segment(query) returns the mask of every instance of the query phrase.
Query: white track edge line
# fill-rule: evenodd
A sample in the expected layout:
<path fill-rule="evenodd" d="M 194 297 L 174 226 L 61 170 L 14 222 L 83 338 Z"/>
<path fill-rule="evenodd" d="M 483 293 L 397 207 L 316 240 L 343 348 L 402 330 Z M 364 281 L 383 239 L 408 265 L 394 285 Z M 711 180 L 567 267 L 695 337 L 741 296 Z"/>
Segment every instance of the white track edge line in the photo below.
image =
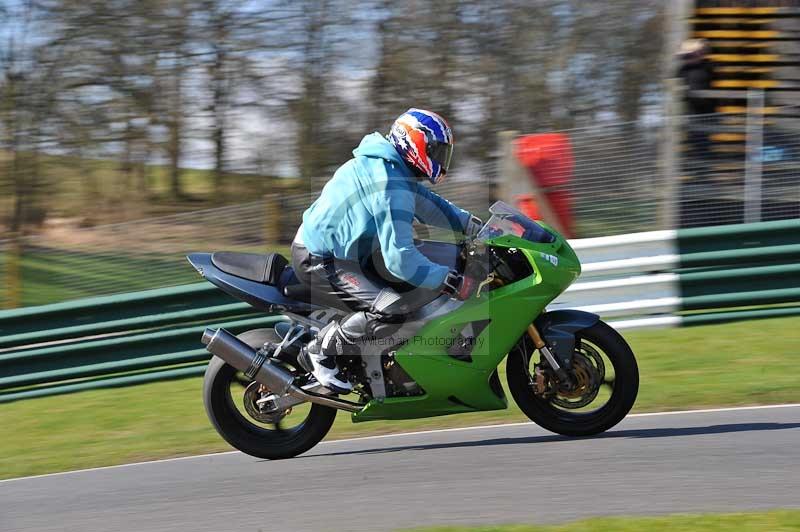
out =
<path fill-rule="evenodd" d="M 234 450 L 215 453 L 211 453 L 113 465 L 28 476 L 0 480 L 0 484 L 12 482 L 73 474 L 154 464 L 237 454 L 242 452 Z M 486 429 L 494 429 L 530 425 L 534 425 L 531 421 L 526 422 L 504 423 L 489 425 L 450 428 L 357 437 L 332 440 L 321 442 L 317 445 L 324 445 L 399 437 L 463 431 Z M 625 419 L 633 418 L 691 414 L 744 411 L 800 407 L 800 403 L 788 403 L 787 404 L 761 405 L 672 411 L 637 413 L 628 415 Z"/>

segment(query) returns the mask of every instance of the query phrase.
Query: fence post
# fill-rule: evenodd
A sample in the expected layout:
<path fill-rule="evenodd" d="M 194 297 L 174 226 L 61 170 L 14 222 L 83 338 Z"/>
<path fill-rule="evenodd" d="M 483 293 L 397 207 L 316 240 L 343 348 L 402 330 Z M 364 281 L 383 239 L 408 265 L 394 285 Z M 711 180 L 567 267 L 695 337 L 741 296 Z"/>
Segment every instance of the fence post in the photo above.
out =
<path fill-rule="evenodd" d="M 513 140 L 519 133 L 515 131 L 502 131 L 497 134 L 497 138 L 499 157 L 497 162 L 498 166 L 497 171 L 498 180 L 497 185 L 497 198 L 506 201 L 511 201 L 514 194 L 520 192 L 515 188 L 519 186 L 517 182 L 518 173 L 516 169 L 517 164 L 514 159 L 513 148 Z"/>
<path fill-rule="evenodd" d="M 659 146 L 659 156 L 663 182 L 657 200 L 659 204 L 657 215 L 660 229 L 674 229 L 680 225 L 680 189 L 679 185 L 682 169 L 682 161 L 681 144 L 686 125 L 683 106 L 684 91 L 681 83 L 677 77 L 678 63 L 676 55 L 681 43 L 688 37 L 690 25 L 687 21 L 692 15 L 694 8 L 694 0 L 670 0 L 664 3 L 666 26 L 661 75 L 664 82 L 665 97 L 663 110 L 664 114 L 663 134 Z"/>
<path fill-rule="evenodd" d="M 22 283 L 21 276 L 21 265 L 22 245 L 21 238 L 18 233 L 12 233 L 7 246 L 6 254 L 5 283 L 7 292 L 4 306 L 9 309 L 18 308 L 21 304 L 21 287 Z"/>
<path fill-rule="evenodd" d="M 275 194 L 268 194 L 263 197 L 264 211 L 264 239 L 267 245 L 274 245 L 279 243 L 280 229 L 279 202 L 279 195 Z"/>
<path fill-rule="evenodd" d="M 761 222 L 762 184 L 762 167 L 764 112 L 764 89 L 749 89 L 747 95 L 746 136 L 746 154 L 744 184 L 744 223 Z"/>
<path fill-rule="evenodd" d="M 658 217 L 660 229 L 675 229 L 679 224 L 678 208 L 680 201 L 680 191 L 678 186 L 681 170 L 681 155 L 680 146 L 685 124 L 681 104 L 682 92 L 677 79 L 671 78 L 665 80 L 666 96 L 662 143 L 659 145 L 661 169 L 661 173 L 663 181 L 657 198 L 659 202 Z"/>

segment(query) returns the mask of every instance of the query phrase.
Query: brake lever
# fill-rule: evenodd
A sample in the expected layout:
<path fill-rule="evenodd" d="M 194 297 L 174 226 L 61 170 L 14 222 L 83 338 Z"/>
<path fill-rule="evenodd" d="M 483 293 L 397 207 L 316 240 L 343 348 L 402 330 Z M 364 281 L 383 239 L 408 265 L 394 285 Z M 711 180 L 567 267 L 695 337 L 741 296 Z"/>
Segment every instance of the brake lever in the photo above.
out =
<path fill-rule="evenodd" d="M 490 272 L 487 276 L 478 286 L 475 296 L 479 298 L 484 287 L 492 283 L 495 279 L 495 272 Z"/>

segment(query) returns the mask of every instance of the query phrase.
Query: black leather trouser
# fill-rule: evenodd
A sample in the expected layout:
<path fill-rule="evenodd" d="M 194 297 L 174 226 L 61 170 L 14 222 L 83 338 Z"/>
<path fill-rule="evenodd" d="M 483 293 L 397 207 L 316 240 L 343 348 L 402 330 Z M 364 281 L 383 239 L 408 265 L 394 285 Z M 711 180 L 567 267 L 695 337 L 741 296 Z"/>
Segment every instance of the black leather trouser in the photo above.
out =
<path fill-rule="evenodd" d="M 355 342 L 362 339 L 383 338 L 390 335 L 397 330 L 408 315 L 438 297 L 438 291 L 416 288 L 396 280 L 385 280 L 374 269 L 353 261 L 319 257 L 311 254 L 303 245 L 296 242 L 291 247 L 292 266 L 299 281 L 316 290 L 336 294 L 353 312 L 342 320 L 339 327 L 348 340 Z"/>

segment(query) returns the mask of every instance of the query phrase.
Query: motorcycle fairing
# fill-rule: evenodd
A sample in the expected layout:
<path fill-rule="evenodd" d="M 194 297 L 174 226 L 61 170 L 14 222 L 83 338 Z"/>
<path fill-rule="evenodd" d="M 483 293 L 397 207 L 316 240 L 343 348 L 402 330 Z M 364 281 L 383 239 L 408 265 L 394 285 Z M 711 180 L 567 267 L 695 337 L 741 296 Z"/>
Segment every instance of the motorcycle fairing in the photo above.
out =
<path fill-rule="evenodd" d="M 580 271 L 579 261 L 571 247 L 560 236 L 550 243 L 535 243 L 508 234 L 489 241 L 487 245 L 513 248 L 524 254 L 532 266 L 533 274 L 516 282 L 485 292 L 448 312 L 429 320 L 395 352 L 395 360 L 424 391 L 424 395 L 409 397 L 389 397 L 381 401 L 371 400 L 363 410 L 352 415 L 353 422 L 381 419 L 407 419 L 474 411 L 507 409 L 507 401 L 502 392 L 502 388 L 492 384 L 497 367 L 530 325 L 551 301 L 576 279 Z M 447 349 L 467 324 L 487 320 L 488 324 L 477 337 L 470 361 L 457 359 L 449 355 Z"/>

